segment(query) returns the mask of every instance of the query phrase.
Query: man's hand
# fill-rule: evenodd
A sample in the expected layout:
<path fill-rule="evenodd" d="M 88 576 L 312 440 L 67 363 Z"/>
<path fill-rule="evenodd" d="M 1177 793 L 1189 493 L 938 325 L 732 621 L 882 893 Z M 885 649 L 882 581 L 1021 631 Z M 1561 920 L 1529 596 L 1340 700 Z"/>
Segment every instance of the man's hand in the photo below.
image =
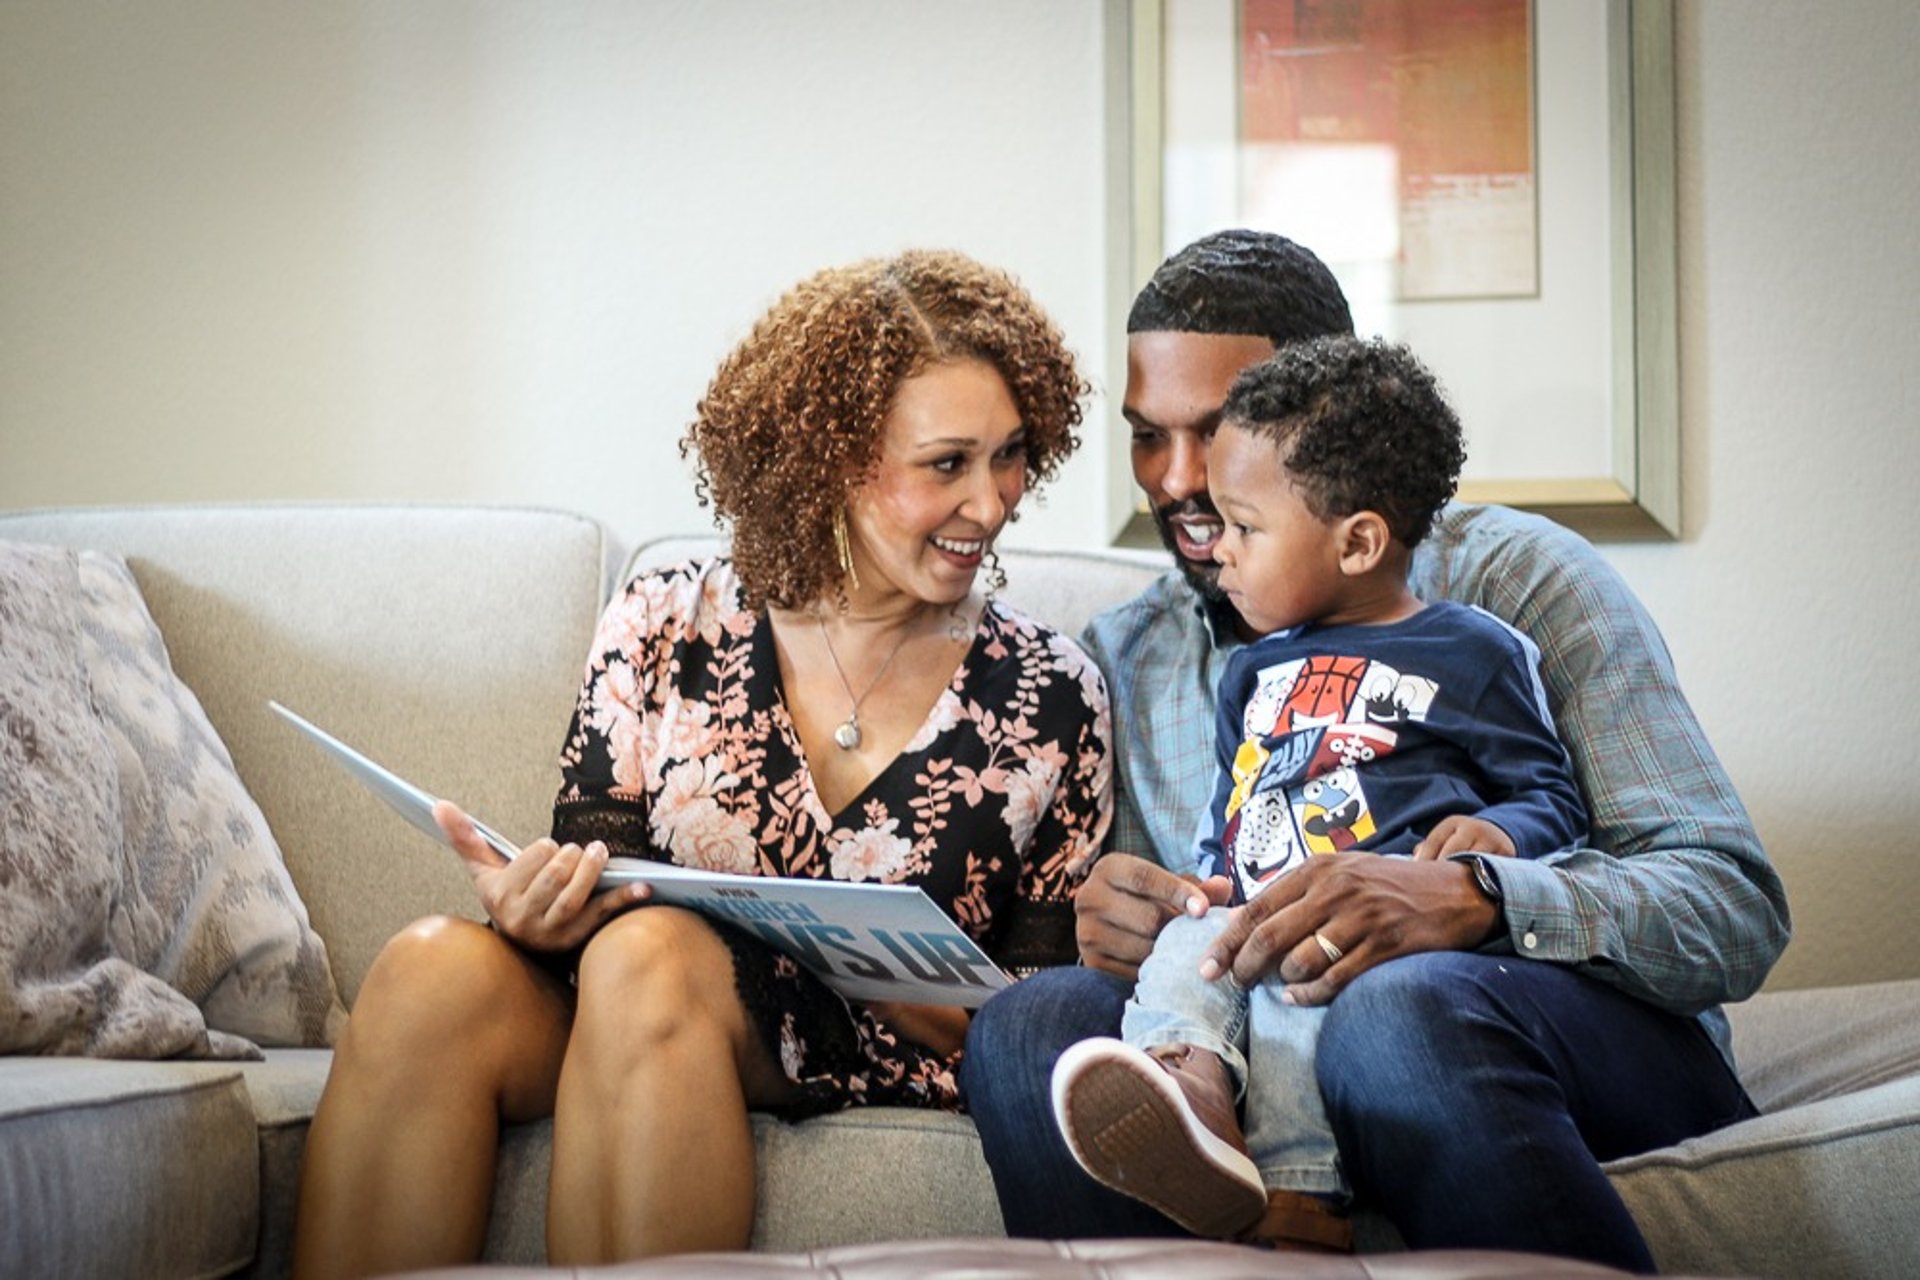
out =
<path fill-rule="evenodd" d="M 1231 886 L 1224 876 L 1201 881 L 1176 874 L 1155 863 L 1133 855 L 1115 852 L 1098 858 L 1075 898 L 1077 944 L 1084 964 L 1132 981 L 1137 978 L 1138 969 L 1164 925 L 1177 914 L 1204 915 L 1209 907 L 1227 903 Z"/>
<path fill-rule="evenodd" d="M 1283 999 L 1298 1005 L 1324 1005 L 1360 973 L 1387 960 L 1419 952 L 1472 949 L 1486 939 L 1499 922 L 1498 912 L 1475 887 L 1471 868 L 1459 863 L 1408 859 L 1364 853 L 1315 854 L 1234 912 L 1202 963 L 1201 974 L 1211 980 L 1229 971 L 1243 987 L 1275 977 L 1288 984 Z M 1333 959 L 1316 934 L 1341 955 Z"/>
<path fill-rule="evenodd" d="M 1414 860 L 1440 860 L 1458 853 L 1474 852 L 1507 857 L 1516 856 L 1517 851 L 1509 835 L 1496 824 L 1474 816 L 1454 815 L 1441 820 L 1411 852 Z"/>
<path fill-rule="evenodd" d="M 650 886 L 633 883 L 595 895 L 595 888 L 608 856 L 604 843 L 559 846 L 551 839 L 538 840 L 509 861 L 481 838 L 466 814 L 451 802 L 442 800 L 435 805 L 432 817 L 448 837 L 473 880 L 483 907 L 501 933 L 532 951 L 565 951 L 579 945 L 614 915 L 650 896 Z"/>

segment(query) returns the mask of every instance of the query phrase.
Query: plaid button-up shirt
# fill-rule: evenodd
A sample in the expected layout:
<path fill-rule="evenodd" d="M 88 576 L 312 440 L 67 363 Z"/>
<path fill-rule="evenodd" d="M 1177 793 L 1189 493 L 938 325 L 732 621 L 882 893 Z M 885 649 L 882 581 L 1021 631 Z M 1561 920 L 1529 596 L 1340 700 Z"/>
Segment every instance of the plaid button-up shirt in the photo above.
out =
<path fill-rule="evenodd" d="M 1551 521 L 1503 508 L 1451 504 L 1415 553 L 1411 581 L 1419 596 L 1480 606 L 1525 632 L 1541 649 L 1541 673 L 1559 734 L 1569 749 L 1592 825 L 1588 846 L 1532 859 L 1490 859 L 1505 896 L 1506 937 L 1495 944 L 1523 957 L 1564 963 L 1664 1009 L 1698 1016 L 1725 1054 L 1730 1042 L 1719 1004 L 1753 995 L 1787 943 L 1790 920 L 1784 891 L 1746 812 L 1678 685 L 1669 654 L 1651 618 L 1618 575 L 1588 542 Z M 1237 641 L 1227 606 L 1207 607 L 1174 570 L 1131 601 L 1096 616 L 1082 641 L 1107 678 L 1114 715 L 1116 804 L 1106 848 L 1148 856 L 1182 873 L 1192 872 L 1194 837 L 1210 799 L 1214 773 L 1213 706 L 1217 682 Z"/>

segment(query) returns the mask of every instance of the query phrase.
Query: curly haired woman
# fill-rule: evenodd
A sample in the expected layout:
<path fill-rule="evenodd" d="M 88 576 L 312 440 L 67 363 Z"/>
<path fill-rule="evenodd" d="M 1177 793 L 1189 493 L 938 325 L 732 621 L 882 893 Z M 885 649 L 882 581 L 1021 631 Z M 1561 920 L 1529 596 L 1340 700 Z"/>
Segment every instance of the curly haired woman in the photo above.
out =
<path fill-rule="evenodd" d="M 610 853 L 729 871 L 920 885 L 1006 968 L 1019 971 L 1071 959 L 1076 874 L 1098 849 L 1110 815 L 1107 700 L 1098 671 L 1073 643 L 975 589 L 982 567 L 998 579 L 991 548 L 1029 487 L 1050 477 L 1074 447 L 1085 387 L 1053 324 L 1011 278 L 954 253 L 917 252 L 821 272 L 783 296 L 719 368 L 682 447 L 698 456 L 701 494 L 731 526 L 732 556 L 642 573 L 605 610 L 563 749 L 553 834 L 505 863 L 450 805 L 436 815 L 465 858 L 493 928 L 443 916 L 416 923 L 389 942 L 364 984 L 310 1132 L 300 1196 L 295 1268 L 305 1276 L 362 1274 L 472 1260 L 483 1245 L 500 1124 L 554 1117 L 547 1232 L 550 1260 L 575 1264 L 747 1245 L 755 1212 L 751 1108 L 799 1118 L 862 1103 L 953 1109 L 967 1013 L 952 1007 L 848 1002 L 762 943 L 677 907 L 646 906 L 643 886 L 593 892 Z"/>

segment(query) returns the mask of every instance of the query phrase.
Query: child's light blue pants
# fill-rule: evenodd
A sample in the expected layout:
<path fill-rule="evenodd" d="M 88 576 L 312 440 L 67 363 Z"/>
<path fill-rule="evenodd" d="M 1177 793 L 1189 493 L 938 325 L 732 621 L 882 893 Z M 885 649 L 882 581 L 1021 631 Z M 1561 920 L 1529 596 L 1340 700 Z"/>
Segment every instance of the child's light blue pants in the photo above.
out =
<path fill-rule="evenodd" d="M 1122 1026 L 1125 1041 L 1146 1050 L 1169 1043 L 1187 1043 L 1220 1055 L 1241 1095 L 1244 1132 L 1255 1163 L 1267 1187 L 1342 1197 L 1351 1194 L 1339 1166 L 1334 1139 L 1315 1076 L 1315 1048 L 1326 1009 L 1287 1005 L 1279 999 L 1284 985 L 1275 980 L 1244 990 L 1229 977 L 1210 982 L 1199 976 L 1199 963 L 1224 926 L 1230 909 L 1216 906 L 1203 918 L 1180 916 L 1166 925 L 1142 968 L 1133 998 L 1126 1003 Z"/>

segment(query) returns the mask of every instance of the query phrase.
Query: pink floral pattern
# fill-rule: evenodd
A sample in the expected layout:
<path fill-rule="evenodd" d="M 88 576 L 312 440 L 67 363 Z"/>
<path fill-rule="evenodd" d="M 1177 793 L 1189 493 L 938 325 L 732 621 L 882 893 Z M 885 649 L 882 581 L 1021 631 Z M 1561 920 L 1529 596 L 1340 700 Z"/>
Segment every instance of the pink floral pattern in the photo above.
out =
<path fill-rule="evenodd" d="M 725 871 L 920 885 L 1004 966 L 1018 972 L 1073 959 L 1071 896 L 1110 819 L 1110 723 L 1105 686 L 1096 668 L 1075 643 L 996 601 L 985 610 L 970 651 L 906 749 L 843 811 L 830 815 L 816 795 L 780 684 L 769 622 L 744 608 L 730 563 L 714 559 L 641 574 L 608 606 L 598 630 L 562 756 L 564 782 L 554 810 L 556 839 L 605 839 L 615 853 Z M 848 1006 L 787 958 L 729 932 L 739 988 L 773 1055 L 801 1091 L 800 1114 L 874 1102 L 956 1108 L 955 1062 L 901 1039 L 868 1009 Z"/>

